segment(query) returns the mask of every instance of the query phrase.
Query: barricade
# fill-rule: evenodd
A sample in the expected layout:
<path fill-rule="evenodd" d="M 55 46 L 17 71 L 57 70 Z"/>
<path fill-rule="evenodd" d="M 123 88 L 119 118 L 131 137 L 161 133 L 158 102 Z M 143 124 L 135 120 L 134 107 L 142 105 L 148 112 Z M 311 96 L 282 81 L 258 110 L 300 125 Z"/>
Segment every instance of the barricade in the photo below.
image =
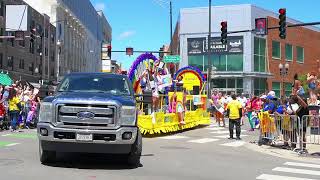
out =
<path fill-rule="evenodd" d="M 281 145 L 288 146 L 290 145 L 292 148 L 296 148 L 298 144 L 300 135 L 301 135 L 300 131 L 298 131 L 298 127 L 300 127 L 300 123 L 299 118 L 300 117 L 293 115 L 269 114 L 268 112 L 259 112 L 258 116 L 260 123 L 260 133 L 259 144 L 278 145 L 281 143 Z"/>
<path fill-rule="evenodd" d="M 298 116 L 294 115 L 285 115 L 277 114 L 277 112 L 274 116 L 276 125 L 276 132 L 275 137 L 276 137 L 275 141 L 278 143 L 279 142 L 283 143 L 284 146 L 287 146 L 295 149 L 298 146 L 300 137 L 301 137 L 301 131 L 299 131 L 300 123 L 300 119 Z"/>
<path fill-rule="evenodd" d="M 320 145 L 320 116 L 318 115 L 306 115 L 302 117 L 300 132 L 301 130 L 301 139 L 300 137 L 301 144 L 300 149 L 305 150 L 307 149 L 307 144 L 311 144 Z"/>

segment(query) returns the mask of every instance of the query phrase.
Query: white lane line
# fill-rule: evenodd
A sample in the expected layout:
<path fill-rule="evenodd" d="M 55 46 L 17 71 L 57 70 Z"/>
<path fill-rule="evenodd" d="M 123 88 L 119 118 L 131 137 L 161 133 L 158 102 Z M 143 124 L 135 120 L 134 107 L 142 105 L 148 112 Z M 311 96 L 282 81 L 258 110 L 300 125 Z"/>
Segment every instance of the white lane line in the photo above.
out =
<path fill-rule="evenodd" d="M 291 162 L 287 162 L 285 163 L 284 164 L 284 165 L 293 166 L 307 167 L 312 168 L 320 168 L 320 164 L 309 164 L 305 163 Z"/>
<path fill-rule="evenodd" d="M 217 141 L 219 141 L 219 139 L 206 138 L 194 140 L 187 141 L 193 143 L 197 143 L 201 144 L 206 143 Z"/>
<path fill-rule="evenodd" d="M 7 145 L 6 146 L 6 147 L 10 147 L 13 146 L 20 144 L 21 143 L 12 143 Z"/>
<path fill-rule="evenodd" d="M 244 141 L 237 141 L 229 143 L 221 144 L 222 146 L 237 147 L 243 146 L 245 143 Z"/>
<path fill-rule="evenodd" d="M 229 138 L 231 136 L 227 135 L 223 135 L 219 136 L 213 136 L 216 138 Z M 249 135 L 247 135 L 242 135 L 239 137 L 245 137 Z"/>
<path fill-rule="evenodd" d="M 315 179 L 299 178 L 295 177 L 283 176 L 273 175 L 267 174 L 263 174 L 259 176 L 255 179 L 262 180 L 315 180 Z"/>
<path fill-rule="evenodd" d="M 184 136 L 165 136 L 163 137 L 158 137 L 161 139 L 171 140 L 180 139 L 185 139 L 190 137 Z"/>
<path fill-rule="evenodd" d="M 320 171 L 308 170 L 303 169 L 289 168 L 279 167 L 277 167 L 271 170 L 275 171 L 284 172 L 290 173 L 301 174 L 315 175 L 320 176 Z"/>
<path fill-rule="evenodd" d="M 4 137 L 12 135 L 10 134 L 5 134 L 1 136 L 3 136 Z"/>

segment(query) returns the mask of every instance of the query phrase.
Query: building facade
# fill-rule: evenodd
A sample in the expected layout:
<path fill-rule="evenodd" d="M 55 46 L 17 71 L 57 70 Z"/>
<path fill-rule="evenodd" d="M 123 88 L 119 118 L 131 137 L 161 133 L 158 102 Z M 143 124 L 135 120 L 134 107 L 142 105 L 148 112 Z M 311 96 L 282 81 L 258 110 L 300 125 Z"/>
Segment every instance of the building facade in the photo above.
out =
<path fill-rule="evenodd" d="M 256 35 L 254 31 L 239 33 L 228 34 L 228 43 L 225 45 L 220 42 L 221 32 L 221 21 L 227 21 L 228 25 L 228 31 L 234 31 L 253 30 L 255 27 L 255 18 L 268 18 L 269 22 L 269 26 L 278 26 L 278 14 L 249 4 L 239 5 L 217 6 L 212 7 L 212 29 L 210 49 L 210 59 L 211 63 L 216 69 L 213 73 L 212 78 L 211 87 L 223 92 L 229 93 L 233 92 L 259 95 L 271 89 L 277 89 L 277 95 L 280 95 L 279 82 L 285 82 L 283 88 L 288 87 L 288 83 L 293 81 L 293 74 L 297 68 L 299 73 L 306 73 L 314 67 L 316 61 L 315 58 L 320 56 L 320 50 L 308 45 L 311 42 L 319 45 L 320 29 L 315 27 L 288 28 L 287 33 L 287 38 L 281 41 L 278 36 L 279 32 L 278 29 L 270 30 L 267 36 Z M 181 57 L 180 68 L 187 65 L 196 66 L 206 74 L 208 67 L 208 44 L 207 46 L 209 24 L 208 23 L 208 7 L 203 8 L 195 8 L 181 9 L 175 32 L 171 44 L 171 48 L 174 53 L 180 54 Z M 279 74 L 279 62 L 285 63 L 286 60 L 290 66 L 288 76 L 283 79 Z M 286 59 L 285 53 L 280 53 L 280 58 L 273 58 L 272 54 L 279 45 L 282 52 L 292 53 L 291 60 Z M 293 19 L 287 18 L 287 22 L 294 24 L 301 23 Z M 310 68 L 298 68 L 302 66 L 306 66 Z M 305 41 L 304 36 L 311 41 Z M 299 61 L 296 60 L 299 55 Z"/>
<path fill-rule="evenodd" d="M 56 32 L 55 27 L 51 24 L 46 22 L 46 17 L 29 6 L 28 9 L 28 30 L 25 34 L 25 36 L 30 36 L 31 29 L 35 29 L 37 37 L 33 42 L 30 37 L 23 38 L 25 40 L 17 41 L 13 38 L 0 39 L 0 66 L 1 72 L 8 73 L 13 80 L 25 80 L 36 83 L 40 80 L 55 80 L 55 75 L 54 73 L 56 69 L 55 64 L 55 36 L 49 32 Z M 0 36 L 10 36 L 14 35 L 14 31 L 6 31 L 6 5 L 26 5 L 22 0 L 0 0 Z"/>
<path fill-rule="evenodd" d="M 59 67 L 56 72 L 56 76 L 59 77 L 70 72 L 97 72 L 101 71 L 102 64 L 101 61 L 101 45 L 103 41 L 107 39 L 111 41 L 111 28 L 104 15 L 99 15 L 89 0 L 70 0 L 48 0 L 44 1 L 34 0 L 24 0 L 30 5 L 41 12 L 50 16 L 51 23 L 55 25 L 56 29 L 57 45 L 56 44 L 57 54 L 56 63 Z"/>

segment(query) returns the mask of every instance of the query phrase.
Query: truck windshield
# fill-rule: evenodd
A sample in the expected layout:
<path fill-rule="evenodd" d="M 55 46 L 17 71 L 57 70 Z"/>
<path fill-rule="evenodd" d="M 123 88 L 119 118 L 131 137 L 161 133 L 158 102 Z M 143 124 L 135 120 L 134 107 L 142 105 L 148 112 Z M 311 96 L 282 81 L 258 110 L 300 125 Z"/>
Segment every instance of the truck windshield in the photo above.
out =
<path fill-rule="evenodd" d="M 106 76 L 86 75 L 78 75 L 74 76 L 70 76 L 66 77 L 58 88 L 58 92 L 84 92 L 105 93 L 109 93 L 115 95 L 131 95 L 131 93 L 129 85 L 126 79 L 120 76 Z"/>

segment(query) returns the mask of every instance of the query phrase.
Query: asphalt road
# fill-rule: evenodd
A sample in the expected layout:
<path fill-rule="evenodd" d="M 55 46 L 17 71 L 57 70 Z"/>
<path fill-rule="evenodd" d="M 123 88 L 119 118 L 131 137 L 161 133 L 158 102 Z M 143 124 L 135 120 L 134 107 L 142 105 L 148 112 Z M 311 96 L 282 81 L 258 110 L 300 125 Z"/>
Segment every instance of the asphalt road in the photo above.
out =
<path fill-rule="evenodd" d="M 58 154 L 58 163 L 47 165 L 40 164 L 38 156 L 38 143 L 35 130 L 25 130 L 21 132 L 12 133 L 8 131 L 4 132 L 0 132 L 0 180 L 7 180 L 97 180 L 176 180 L 243 180 L 258 179 L 277 180 L 286 178 L 290 180 L 315 179 L 320 179 L 320 165 L 314 164 L 302 164 L 288 160 L 263 154 L 255 151 L 247 147 L 247 143 L 254 138 L 255 133 L 243 131 L 243 141 L 229 140 L 227 138 L 228 134 L 227 129 L 221 128 L 212 125 L 208 127 L 199 128 L 172 135 L 153 138 L 143 138 L 143 149 L 142 166 L 134 169 L 130 168 L 121 161 L 113 157 L 107 156 L 83 154 Z"/>

